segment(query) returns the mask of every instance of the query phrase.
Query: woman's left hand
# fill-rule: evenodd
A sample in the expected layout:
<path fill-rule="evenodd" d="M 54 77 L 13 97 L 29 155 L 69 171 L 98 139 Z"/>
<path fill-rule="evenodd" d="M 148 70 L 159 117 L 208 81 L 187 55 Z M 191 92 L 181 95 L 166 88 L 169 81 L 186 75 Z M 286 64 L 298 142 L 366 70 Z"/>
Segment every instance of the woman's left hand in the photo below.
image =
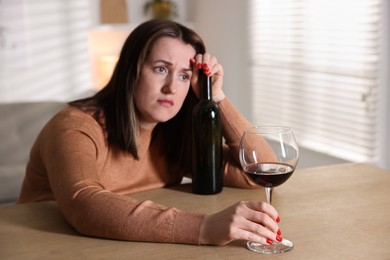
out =
<path fill-rule="evenodd" d="M 212 77 L 212 90 L 213 100 L 218 103 L 222 101 L 226 97 L 222 89 L 223 81 L 223 68 L 221 64 L 219 64 L 216 57 L 209 54 L 208 52 L 204 54 L 198 54 L 190 61 L 193 65 L 193 73 L 191 79 L 191 85 L 193 90 L 198 98 L 200 94 L 199 91 L 198 73 L 200 68 L 203 68 L 204 72 L 209 76 Z"/>

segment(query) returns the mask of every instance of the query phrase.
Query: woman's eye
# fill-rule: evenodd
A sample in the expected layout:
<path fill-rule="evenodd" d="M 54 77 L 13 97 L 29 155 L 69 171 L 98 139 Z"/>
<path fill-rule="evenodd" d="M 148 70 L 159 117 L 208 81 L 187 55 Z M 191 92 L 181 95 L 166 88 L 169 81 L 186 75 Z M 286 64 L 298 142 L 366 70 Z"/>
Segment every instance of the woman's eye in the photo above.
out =
<path fill-rule="evenodd" d="M 180 80 L 185 81 L 189 80 L 190 77 L 187 75 L 180 75 Z"/>
<path fill-rule="evenodd" d="M 166 72 L 166 68 L 159 66 L 157 67 L 156 68 L 155 66 L 154 71 L 160 73 L 165 73 Z"/>

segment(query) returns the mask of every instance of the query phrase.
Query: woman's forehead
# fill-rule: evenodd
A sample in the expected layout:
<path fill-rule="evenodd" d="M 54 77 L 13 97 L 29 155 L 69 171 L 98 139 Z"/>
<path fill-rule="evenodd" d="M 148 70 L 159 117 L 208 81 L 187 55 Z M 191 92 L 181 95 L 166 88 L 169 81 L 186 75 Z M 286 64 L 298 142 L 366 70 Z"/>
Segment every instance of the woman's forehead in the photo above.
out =
<path fill-rule="evenodd" d="M 195 55 L 195 50 L 193 46 L 180 40 L 181 39 L 170 37 L 163 37 L 156 40 L 156 41 L 153 45 L 150 52 L 149 51 L 149 55 L 153 56 L 160 55 L 183 56 L 187 56 L 191 58 Z"/>

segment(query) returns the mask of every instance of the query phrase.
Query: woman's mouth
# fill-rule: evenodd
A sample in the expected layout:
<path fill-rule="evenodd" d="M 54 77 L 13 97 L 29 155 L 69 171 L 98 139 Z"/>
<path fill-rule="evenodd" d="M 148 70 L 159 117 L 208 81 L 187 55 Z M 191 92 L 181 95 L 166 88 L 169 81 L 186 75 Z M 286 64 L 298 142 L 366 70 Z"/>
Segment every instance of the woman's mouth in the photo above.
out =
<path fill-rule="evenodd" d="M 174 103 L 172 100 L 168 99 L 160 99 L 158 100 L 157 100 L 162 106 L 167 107 L 171 107 L 175 104 Z"/>

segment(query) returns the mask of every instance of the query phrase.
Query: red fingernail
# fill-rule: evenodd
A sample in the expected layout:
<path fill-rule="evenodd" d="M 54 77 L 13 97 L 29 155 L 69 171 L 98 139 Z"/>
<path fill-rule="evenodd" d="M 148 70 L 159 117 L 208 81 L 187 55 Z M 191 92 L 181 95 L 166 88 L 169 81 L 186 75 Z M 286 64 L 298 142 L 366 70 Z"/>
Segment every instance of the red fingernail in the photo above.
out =
<path fill-rule="evenodd" d="M 282 230 L 278 229 L 277 234 L 279 237 L 281 235 L 281 231 Z"/>
<path fill-rule="evenodd" d="M 190 62 L 193 66 L 195 64 L 195 60 L 191 59 L 190 58 Z"/>
<path fill-rule="evenodd" d="M 280 217 L 278 216 L 276 220 L 277 223 L 281 222 L 280 221 Z"/>
<path fill-rule="evenodd" d="M 206 62 L 204 65 L 203 63 L 203 68 L 206 69 L 208 69 L 208 64 Z"/>
<path fill-rule="evenodd" d="M 202 64 L 200 63 L 197 64 L 198 69 L 201 69 L 202 68 Z"/>
<path fill-rule="evenodd" d="M 277 236 L 276 235 L 276 239 L 278 242 L 282 242 L 283 239 L 281 238 L 283 237 Z"/>
<path fill-rule="evenodd" d="M 272 244 L 274 242 L 270 239 L 267 239 L 266 243 L 267 241 L 267 244 Z"/>

